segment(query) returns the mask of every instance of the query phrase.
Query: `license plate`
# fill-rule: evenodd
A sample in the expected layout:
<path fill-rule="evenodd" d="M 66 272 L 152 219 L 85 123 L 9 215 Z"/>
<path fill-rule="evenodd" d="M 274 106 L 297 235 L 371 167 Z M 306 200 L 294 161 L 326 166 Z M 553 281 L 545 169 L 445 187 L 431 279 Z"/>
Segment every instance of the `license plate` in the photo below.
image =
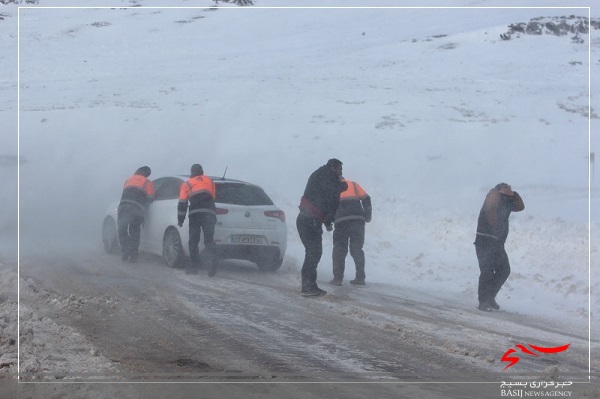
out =
<path fill-rule="evenodd" d="M 237 244 L 245 244 L 260 245 L 264 245 L 265 243 L 264 237 L 256 235 L 234 235 L 230 238 L 232 239 L 232 243 Z"/>

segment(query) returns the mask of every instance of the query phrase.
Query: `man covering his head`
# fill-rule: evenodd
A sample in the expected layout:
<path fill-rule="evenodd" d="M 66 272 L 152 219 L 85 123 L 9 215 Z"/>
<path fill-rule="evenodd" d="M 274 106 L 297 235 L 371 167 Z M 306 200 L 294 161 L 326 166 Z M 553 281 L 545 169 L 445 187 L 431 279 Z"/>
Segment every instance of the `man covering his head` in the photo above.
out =
<path fill-rule="evenodd" d="M 299 205 L 299 213 L 296 223 L 301 240 L 305 248 L 305 256 L 301 273 L 302 280 L 301 295 L 306 296 L 319 296 L 327 293 L 318 287 L 316 282 L 317 276 L 317 267 L 322 255 L 322 227 L 324 223 L 328 232 L 333 229 L 332 225 L 339 203 L 340 193 L 346 190 L 347 184 L 341 180 L 342 170 L 342 162 L 337 159 L 329 159 L 327 163 L 316 170 L 309 178 Z"/>

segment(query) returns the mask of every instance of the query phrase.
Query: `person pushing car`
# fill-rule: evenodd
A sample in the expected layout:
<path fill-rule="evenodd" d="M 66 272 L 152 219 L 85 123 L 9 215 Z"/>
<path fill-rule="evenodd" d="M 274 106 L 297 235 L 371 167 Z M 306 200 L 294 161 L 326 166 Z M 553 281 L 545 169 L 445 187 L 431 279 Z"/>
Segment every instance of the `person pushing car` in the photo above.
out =
<path fill-rule="evenodd" d="M 215 202 L 216 192 L 215 185 L 211 178 L 205 176 L 202 166 L 198 164 L 191 165 L 191 177 L 181 185 L 179 200 L 177 208 L 178 226 L 182 228 L 188 208 L 189 202 L 189 240 L 188 242 L 191 261 L 191 265 L 187 268 L 186 273 L 191 274 L 197 274 L 199 269 L 203 264 L 203 259 L 208 260 L 208 277 L 215 276 L 217 261 L 216 259 L 214 237 L 216 218 Z M 198 247 L 201 233 L 204 235 L 204 249 L 201 254 Z"/>
<path fill-rule="evenodd" d="M 140 242 L 141 226 L 144 222 L 144 218 L 147 207 L 153 199 L 155 194 L 155 190 L 153 182 L 148 179 L 151 173 L 150 167 L 146 166 L 142 166 L 124 183 L 122 195 L 117 212 L 118 237 L 122 252 L 122 260 L 133 263 L 137 262 L 138 252 Z"/>

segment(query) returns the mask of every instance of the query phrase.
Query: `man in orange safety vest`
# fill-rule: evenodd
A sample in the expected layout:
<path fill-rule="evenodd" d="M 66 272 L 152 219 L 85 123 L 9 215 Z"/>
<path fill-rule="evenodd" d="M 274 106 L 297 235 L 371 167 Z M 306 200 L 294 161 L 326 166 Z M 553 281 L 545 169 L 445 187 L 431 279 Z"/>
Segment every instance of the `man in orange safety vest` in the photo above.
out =
<path fill-rule="evenodd" d="M 334 222 L 335 229 L 333 233 L 333 269 L 334 279 L 329 283 L 333 285 L 341 285 L 343 280 L 345 268 L 345 259 L 349 249 L 352 257 L 355 263 L 356 271 L 355 278 L 349 282 L 354 285 L 365 285 L 365 255 L 363 249 L 365 238 L 365 223 L 371 222 L 372 212 L 371 198 L 366 192 L 358 183 L 348 180 L 344 180 L 347 184 L 347 189 L 340 194 L 340 201 L 335 215 Z"/>
<path fill-rule="evenodd" d="M 122 249 L 122 260 L 134 263 L 137 261 L 141 230 L 141 226 L 144 222 L 145 213 L 148 206 L 154 197 L 155 193 L 153 182 L 148 179 L 151 173 L 151 169 L 147 166 L 139 167 L 132 177 L 128 178 L 124 184 L 121 200 L 118 207 L 117 214 L 118 236 L 120 245 Z"/>
<path fill-rule="evenodd" d="M 215 276 L 217 263 L 215 251 L 214 235 L 216 220 L 215 200 L 216 194 L 215 185 L 211 178 L 205 176 L 201 164 L 194 164 L 191 168 L 191 177 L 185 182 L 181 186 L 177 212 L 178 220 L 178 224 L 181 228 L 184 222 L 189 202 L 189 251 L 191 260 L 191 264 L 185 272 L 189 274 L 197 274 L 198 270 L 203 264 L 202 259 L 205 258 L 208 262 L 208 277 Z M 198 244 L 199 246 L 201 231 L 204 235 L 204 250 L 200 255 Z"/>

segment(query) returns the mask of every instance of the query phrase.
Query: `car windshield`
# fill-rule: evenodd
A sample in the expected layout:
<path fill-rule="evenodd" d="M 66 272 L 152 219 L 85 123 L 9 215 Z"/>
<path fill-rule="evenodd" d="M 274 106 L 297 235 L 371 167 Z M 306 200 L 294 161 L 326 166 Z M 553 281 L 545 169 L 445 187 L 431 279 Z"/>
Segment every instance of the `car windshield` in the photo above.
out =
<path fill-rule="evenodd" d="M 216 198 L 215 202 L 224 204 L 245 205 L 273 205 L 272 201 L 264 191 L 260 187 L 252 185 L 240 183 L 216 183 Z"/>

